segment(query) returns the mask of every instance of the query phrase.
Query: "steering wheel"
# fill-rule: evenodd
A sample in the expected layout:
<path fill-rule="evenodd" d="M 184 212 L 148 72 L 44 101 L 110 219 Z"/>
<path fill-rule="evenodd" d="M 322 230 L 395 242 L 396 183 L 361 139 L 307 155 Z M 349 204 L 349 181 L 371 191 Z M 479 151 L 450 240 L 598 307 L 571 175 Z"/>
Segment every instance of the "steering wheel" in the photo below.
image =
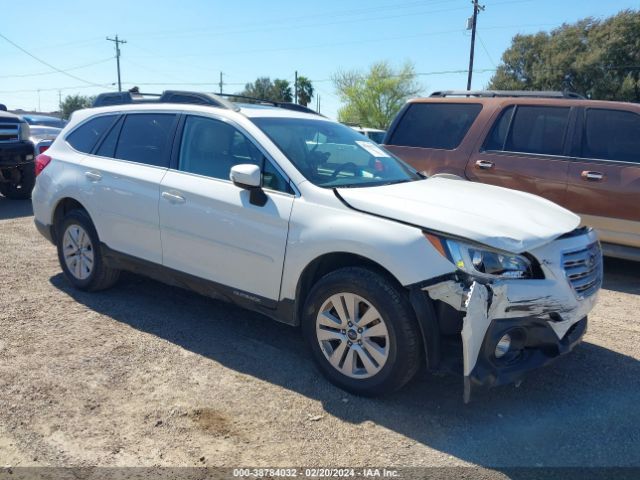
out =
<path fill-rule="evenodd" d="M 356 175 L 362 172 L 362 168 L 354 163 L 352 162 L 347 162 L 337 166 L 331 176 L 331 181 L 335 180 L 340 172 L 345 172 L 351 170 Z"/>

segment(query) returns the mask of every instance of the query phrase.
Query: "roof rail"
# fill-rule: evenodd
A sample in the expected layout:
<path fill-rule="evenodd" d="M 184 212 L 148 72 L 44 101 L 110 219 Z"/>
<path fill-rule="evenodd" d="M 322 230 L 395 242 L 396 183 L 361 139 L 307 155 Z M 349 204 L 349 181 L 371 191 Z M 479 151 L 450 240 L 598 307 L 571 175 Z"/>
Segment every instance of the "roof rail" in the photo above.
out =
<path fill-rule="evenodd" d="M 173 103 L 188 104 L 207 105 L 236 111 L 240 109 L 227 100 L 214 94 L 199 92 L 171 90 L 166 90 L 162 94 L 146 93 L 140 93 L 136 91 L 116 92 L 111 92 L 99 94 L 93 102 L 93 107 L 127 104 L 146 103 Z"/>
<path fill-rule="evenodd" d="M 222 93 L 216 95 L 228 98 L 235 98 L 257 104 L 268 105 L 272 105 L 280 108 L 287 109 L 300 112 L 313 114 L 323 116 L 323 115 L 312 109 L 302 105 L 291 102 L 277 101 L 268 100 L 244 95 L 240 94 L 230 94 Z"/>
<path fill-rule="evenodd" d="M 501 97 L 517 97 L 540 98 L 551 98 L 574 99 L 585 99 L 585 97 L 577 93 L 566 91 L 514 91 L 491 90 L 477 91 L 451 90 L 433 92 L 430 97 L 437 97 L 441 98 L 455 96 L 490 98 Z"/>
<path fill-rule="evenodd" d="M 166 90 L 162 94 L 146 93 L 141 93 L 137 91 L 113 92 L 102 93 L 97 96 L 93 103 L 93 107 L 109 106 L 114 105 L 142 103 L 173 103 L 206 105 L 238 111 L 239 107 L 226 98 L 233 98 L 258 104 L 271 105 L 281 108 L 291 110 L 323 116 L 321 114 L 305 106 L 289 102 L 272 101 L 238 94 L 218 94 L 188 91 Z"/>

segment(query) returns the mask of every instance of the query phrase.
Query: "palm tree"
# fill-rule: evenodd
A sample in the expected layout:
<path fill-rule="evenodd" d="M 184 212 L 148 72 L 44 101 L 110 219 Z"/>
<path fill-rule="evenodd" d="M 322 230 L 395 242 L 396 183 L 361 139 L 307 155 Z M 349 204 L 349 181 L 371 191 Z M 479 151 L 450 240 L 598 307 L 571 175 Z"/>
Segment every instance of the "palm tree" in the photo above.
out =
<path fill-rule="evenodd" d="M 314 90 L 313 86 L 311 82 L 307 77 L 303 76 L 298 76 L 297 81 L 297 86 L 298 104 L 305 106 L 307 106 L 311 100 L 314 94 Z"/>

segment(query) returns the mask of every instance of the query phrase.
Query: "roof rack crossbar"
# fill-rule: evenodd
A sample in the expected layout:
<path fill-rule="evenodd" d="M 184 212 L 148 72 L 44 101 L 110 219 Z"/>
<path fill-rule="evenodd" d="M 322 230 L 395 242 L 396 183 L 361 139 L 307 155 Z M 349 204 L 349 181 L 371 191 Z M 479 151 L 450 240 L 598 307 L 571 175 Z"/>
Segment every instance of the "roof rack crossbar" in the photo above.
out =
<path fill-rule="evenodd" d="M 542 98 L 584 99 L 586 98 L 577 93 L 568 91 L 516 91 L 494 90 L 478 90 L 474 91 L 460 90 L 446 90 L 433 92 L 429 97 L 438 98 L 442 98 L 455 96 L 476 97 L 484 98 L 507 97 Z"/>
<path fill-rule="evenodd" d="M 238 107 L 227 100 L 215 94 L 200 92 L 173 90 L 166 90 L 162 94 L 133 92 L 129 91 L 123 92 L 110 92 L 99 94 L 94 101 L 93 107 L 127 104 L 142 103 L 169 103 L 192 104 L 206 105 L 238 111 Z"/>

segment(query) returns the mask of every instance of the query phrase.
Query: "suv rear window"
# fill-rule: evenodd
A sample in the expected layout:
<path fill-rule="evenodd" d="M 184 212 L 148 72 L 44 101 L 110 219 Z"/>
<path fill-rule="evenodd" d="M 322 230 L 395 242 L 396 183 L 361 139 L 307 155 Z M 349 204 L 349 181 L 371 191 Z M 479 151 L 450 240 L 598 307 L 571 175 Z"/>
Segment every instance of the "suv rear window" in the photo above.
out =
<path fill-rule="evenodd" d="M 613 160 L 640 163 L 640 115 L 625 111 L 601 109 L 587 109 L 586 114 L 586 119 L 583 138 L 582 157 L 597 159 Z"/>
<path fill-rule="evenodd" d="M 565 134 L 567 130 L 570 108 L 566 107 L 524 106 L 509 107 L 504 110 L 494 125 L 484 144 L 484 150 L 553 155 L 563 155 Z"/>
<path fill-rule="evenodd" d="M 129 114 L 125 119 L 119 138 L 115 154 L 116 158 L 154 166 L 169 167 L 169 153 L 176 114 L 152 114 Z"/>
<path fill-rule="evenodd" d="M 66 137 L 66 141 L 77 151 L 85 153 L 90 153 L 98 140 L 109 128 L 114 122 L 118 115 L 106 115 L 104 116 L 96 117 L 83 124 L 72 132 Z"/>
<path fill-rule="evenodd" d="M 457 148 L 460 144 L 482 108 L 482 104 L 468 103 L 415 103 L 410 105 L 398 123 L 388 143 L 390 145 L 451 150 Z"/>

